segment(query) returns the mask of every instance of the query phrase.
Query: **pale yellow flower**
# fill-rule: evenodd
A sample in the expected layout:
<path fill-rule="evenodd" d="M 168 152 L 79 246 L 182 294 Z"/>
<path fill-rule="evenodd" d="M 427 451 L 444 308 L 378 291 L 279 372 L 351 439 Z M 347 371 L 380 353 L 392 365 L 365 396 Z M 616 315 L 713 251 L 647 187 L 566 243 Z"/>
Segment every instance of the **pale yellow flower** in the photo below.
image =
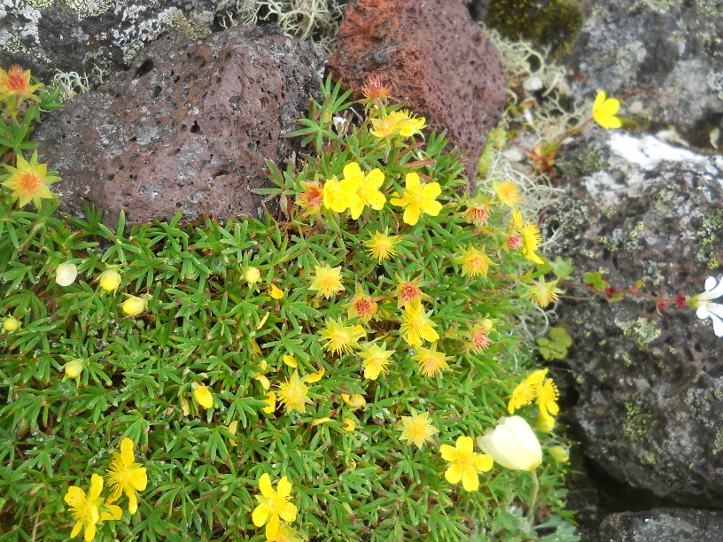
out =
<path fill-rule="evenodd" d="M 3 321 L 3 331 L 9 333 L 13 332 L 20 328 L 21 322 L 12 316 L 7 316 Z"/>
<path fill-rule="evenodd" d="M 135 316 L 141 314 L 146 308 L 148 303 L 147 300 L 139 297 L 133 296 L 123 302 L 121 306 L 123 311 L 130 316 Z"/>
<path fill-rule="evenodd" d="M 81 360 L 77 359 L 74 359 L 64 365 L 64 370 L 67 376 L 71 378 L 76 378 L 82 373 L 84 366 Z"/>
<path fill-rule="evenodd" d="M 58 266 L 56 270 L 55 280 L 57 284 L 63 287 L 69 286 L 71 284 L 75 281 L 78 273 L 76 265 L 71 263 L 63 263 Z"/>
<path fill-rule="evenodd" d="M 532 402 L 536 396 L 538 388 L 544 380 L 549 369 L 541 369 L 533 372 L 519 384 L 514 389 L 508 405 L 508 412 L 513 415 L 515 410 Z"/>
<path fill-rule="evenodd" d="M 364 343 L 360 346 L 360 350 L 359 354 L 362 359 L 362 363 L 364 370 L 364 377 L 372 380 L 376 380 L 380 374 L 385 374 L 388 370 L 386 366 L 391 363 L 390 357 L 394 354 L 395 350 L 386 351 L 386 344 L 382 342 L 381 346 L 375 343 Z"/>
<path fill-rule="evenodd" d="M 335 294 L 344 290 L 342 283 L 341 266 L 332 268 L 326 264 L 322 266 L 315 266 L 315 275 L 308 290 L 317 292 L 317 295 L 321 296 L 327 299 Z"/>
<path fill-rule="evenodd" d="M 244 273 L 244 278 L 248 284 L 257 284 L 260 280 L 261 274 L 259 269 L 255 267 L 248 267 Z"/>
<path fill-rule="evenodd" d="M 435 434 L 440 432 L 430 423 L 428 411 L 417 414 L 415 410 L 410 408 L 411 416 L 405 416 L 401 418 L 401 425 L 397 426 L 397 430 L 402 431 L 400 439 L 404 441 L 413 442 L 420 450 L 426 442 L 430 441 Z"/>
<path fill-rule="evenodd" d="M 428 317 L 432 312 L 425 313 L 423 307 L 421 304 L 408 304 L 404 307 L 402 317 L 403 322 L 400 328 L 400 332 L 406 342 L 413 347 L 417 347 L 421 345 L 423 340 L 429 342 L 434 342 L 439 339 L 439 335 L 433 328 L 437 326 Z"/>
<path fill-rule="evenodd" d="M 518 186 L 510 180 L 506 179 L 500 183 L 494 182 L 493 187 L 498 199 L 502 204 L 510 207 L 514 210 L 516 208 L 515 204 L 521 201 L 522 197 L 518 191 Z"/>
<path fill-rule="evenodd" d="M 305 385 L 306 377 L 299 378 L 297 370 L 291 376 L 285 383 L 278 384 L 278 389 L 277 398 L 284 404 L 287 414 L 295 410 L 302 414 L 305 413 L 306 404 L 313 402 L 307 397 L 308 389 Z"/>
<path fill-rule="evenodd" d="M 522 253 L 526 256 L 526 258 L 538 264 L 542 264 L 545 262 L 536 253 L 541 238 L 539 230 L 537 226 L 529 222 L 518 229 L 523 241 Z"/>
<path fill-rule="evenodd" d="M 495 265 L 489 257 L 481 251 L 473 247 L 468 247 L 462 251 L 462 254 L 454 259 L 455 263 L 462 265 L 462 276 L 468 275 L 472 277 L 482 276 L 486 278 L 490 265 Z"/>
<path fill-rule="evenodd" d="M 321 336 L 326 342 L 323 347 L 334 355 L 342 355 L 352 353 L 352 348 L 358 346 L 358 342 L 365 334 L 363 330 L 358 325 L 344 326 L 339 319 L 338 321 L 326 319 L 326 327 L 319 332 Z"/>
<path fill-rule="evenodd" d="M 368 251 L 377 261 L 377 263 L 387 260 L 396 254 L 395 246 L 399 242 L 400 238 L 399 236 L 388 236 L 379 232 L 374 232 L 371 239 L 365 242 Z"/>
<path fill-rule="evenodd" d="M 5 164 L 5 168 L 11 175 L 1 184 L 12 190 L 11 198 L 18 201 L 19 207 L 23 207 L 32 200 L 36 208 L 40 211 L 42 204 L 42 199 L 52 199 L 57 195 L 50 191 L 48 185 L 62 180 L 55 175 L 56 172 L 52 171 L 48 174 L 46 164 L 37 164 L 37 150 L 31 157 L 30 162 L 25 161 L 21 151 L 16 153 L 16 168 Z"/>
<path fill-rule="evenodd" d="M 417 349 L 419 353 L 411 358 L 418 362 L 418 369 L 420 373 L 428 377 L 435 377 L 443 371 L 445 370 L 449 370 L 449 366 L 446 361 L 449 357 L 445 356 L 442 352 L 436 352 L 436 343 L 432 344 L 430 350 L 419 346 Z"/>

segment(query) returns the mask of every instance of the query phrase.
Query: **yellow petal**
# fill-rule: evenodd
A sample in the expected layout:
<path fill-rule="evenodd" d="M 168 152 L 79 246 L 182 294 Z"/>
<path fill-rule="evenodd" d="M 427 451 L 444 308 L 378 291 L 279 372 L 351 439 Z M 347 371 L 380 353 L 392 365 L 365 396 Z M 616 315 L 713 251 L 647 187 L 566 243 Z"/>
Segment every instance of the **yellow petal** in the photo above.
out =
<path fill-rule="evenodd" d="M 84 537 L 85 541 L 88 542 L 92 541 L 95 537 L 96 533 L 96 525 L 93 523 L 89 524 L 86 529 L 85 528 Z"/>
<path fill-rule="evenodd" d="M 252 521 L 256 527 L 260 527 L 265 524 L 269 514 L 270 509 L 269 505 L 265 504 L 261 504 L 255 508 L 252 514 Z"/>
<path fill-rule="evenodd" d="M 261 374 L 257 374 L 254 378 L 260 382 L 264 390 L 268 390 L 270 387 L 270 383 L 268 379 L 268 378 Z"/>
<path fill-rule="evenodd" d="M 288 366 L 293 368 L 297 368 L 299 366 L 295 357 L 290 355 L 284 355 L 282 359 L 283 359 L 284 364 Z"/>
<path fill-rule="evenodd" d="M 203 384 L 199 384 L 197 388 L 193 392 L 195 398 L 198 403 L 204 408 L 209 409 L 213 407 L 213 396 L 210 390 Z"/>
<path fill-rule="evenodd" d="M 279 514 L 283 520 L 287 521 L 288 523 L 292 523 L 296 519 L 297 511 L 297 507 L 293 504 L 288 502 L 283 504 L 280 508 Z"/>
<path fill-rule="evenodd" d="M 261 329 L 266 322 L 270 314 L 270 312 L 267 312 L 262 318 L 259 323 L 256 327 L 257 330 Z M 281 296 L 282 298 L 283 296 L 283 291 Z"/>
<path fill-rule="evenodd" d="M 292 484 L 287 480 L 289 479 L 285 476 L 277 483 L 277 497 L 285 497 L 290 495 L 292 488 Z"/>
<path fill-rule="evenodd" d="M 279 288 L 272 284 L 268 291 L 269 295 L 273 298 L 279 300 L 283 298 L 284 296 L 284 291 L 280 290 Z"/>
<path fill-rule="evenodd" d="M 456 448 L 460 454 L 468 455 L 472 453 L 474 449 L 474 446 L 472 438 L 467 436 L 460 436 L 456 442 Z"/>
<path fill-rule="evenodd" d="M 125 493 L 129 501 L 128 505 L 128 509 L 131 515 L 135 514 L 138 508 L 137 504 L 137 500 L 135 492 L 131 489 L 126 489 Z"/>
<path fill-rule="evenodd" d="M 263 412 L 270 414 L 274 413 L 274 412 L 276 408 L 276 396 L 274 392 L 270 392 L 267 394 L 267 398 L 265 401 L 270 405 L 267 407 L 262 408 Z"/>
<path fill-rule="evenodd" d="M 271 482 L 270 476 L 266 472 L 259 478 L 259 489 L 262 495 L 267 498 L 274 498 L 274 491 Z"/>
<path fill-rule="evenodd" d="M 228 429 L 231 434 L 235 435 L 237 431 L 238 426 L 238 422 L 236 419 L 229 424 Z"/>
<path fill-rule="evenodd" d="M 466 468 L 462 474 L 462 478 L 463 486 L 466 491 L 476 491 L 479 487 L 479 478 L 478 474 L 476 470 L 472 468 Z"/>
<path fill-rule="evenodd" d="M 354 421 L 349 418 L 345 418 L 345 424 L 346 424 L 343 428 L 345 431 L 350 432 L 355 430 L 356 425 Z"/>
<path fill-rule="evenodd" d="M 125 437 L 122 441 L 120 446 L 121 454 L 120 454 L 123 466 L 127 467 L 134 462 L 134 453 L 133 451 L 134 445 L 133 441 Z"/>
<path fill-rule="evenodd" d="M 91 486 L 90 493 L 88 497 L 88 501 L 95 501 L 100 495 L 102 491 L 104 483 L 103 478 L 99 475 L 93 474 L 91 478 Z"/>
<path fill-rule="evenodd" d="M 445 478 L 449 483 L 454 484 L 458 483 L 461 479 L 465 468 L 463 465 L 457 464 L 453 464 L 446 470 L 445 474 Z"/>
<path fill-rule="evenodd" d="M 415 191 L 421 186 L 420 178 L 417 173 L 411 172 L 406 175 L 405 182 L 406 190 Z"/>
<path fill-rule="evenodd" d="M 326 417 L 324 418 L 316 419 L 312 421 L 311 425 L 314 426 L 331 421 L 332 421 L 332 419 L 328 417 Z"/>
<path fill-rule="evenodd" d="M 82 521 L 77 521 L 74 525 L 74 526 L 70 535 L 70 539 L 75 537 L 79 534 L 82 529 L 84 522 Z"/>
<path fill-rule="evenodd" d="M 452 461 L 456 459 L 457 455 L 457 449 L 449 445 L 443 444 L 445 445 L 441 445 L 440 450 L 442 458 L 447 461 Z"/>
<path fill-rule="evenodd" d="M 103 521 L 116 521 L 122 518 L 122 510 L 120 506 L 112 505 L 106 503 L 105 506 L 109 511 L 101 513 L 100 518 Z"/>
<path fill-rule="evenodd" d="M 146 489 L 147 483 L 147 473 L 146 468 L 137 468 L 130 473 L 129 481 L 131 486 L 137 490 L 142 491 Z"/>
<path fill-rule="evenodd" d="M 403 220 L 406 224 L 411 225 L 416 225 L 419 219 L 419 210 L 416 206 L 414 207 L 408 207 L 406 208 L 403 216 Z"/>
<path fill-rule="evenodd" d="M 475 466 L 479 471 L 484 472 L 490 471 L 494 464 L 494 461 L 492 456 L 488 454 L 478 454 L 475 458 Z"/>
<path fill-rule="evenodd" d="M 325 372 L 325 371 L 326 370 L 322 369 L 316 373 L 313 373 L 305 377 L 305 382 L 309 383 L 313 383 L 317 382 L 321 379 Z"/>

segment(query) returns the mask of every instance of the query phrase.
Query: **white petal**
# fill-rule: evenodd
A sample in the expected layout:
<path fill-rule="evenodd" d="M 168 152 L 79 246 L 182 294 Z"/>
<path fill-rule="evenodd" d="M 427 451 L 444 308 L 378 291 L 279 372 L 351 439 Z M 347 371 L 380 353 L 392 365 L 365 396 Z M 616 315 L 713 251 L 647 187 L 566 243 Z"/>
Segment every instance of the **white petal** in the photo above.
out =
<path fill-rule="evenodd" d="M 696 312 L 697 317 L 702 320 L 703 320 L 709 317 L 710 315 L 707 309 L 707 305 L 709 305 L 708 303 L 704 303 L 699 306 L 699 307 Z"/>
<path fill-rule="evenodd" d="M 711 315 L 711 319 L 713 323 L 714 331 L 715 335 L 718 337 L 723 337 L 723 319 L 716 315 Z"/>
<path fill-rule="evenodd" d="M 711 289 L 706 287 L 708 299 L 716 299 L 719 297 L 723 296 L 723 280 L 721 280 Z M 712 284 L 712 282 L 709 283 L 709 279 L 716 280 L 715 277 L 710 277 L 706 280 L 706 284 Z"/>
<path fill-rule="evenodd" d="M 704 284 L 704 288 L 706 292 L 710 292 L 711 291 L 715 288 L 718 283 L 718 281 L 715 276 L 711 276 L 706 278 L 706 280 Z"/>

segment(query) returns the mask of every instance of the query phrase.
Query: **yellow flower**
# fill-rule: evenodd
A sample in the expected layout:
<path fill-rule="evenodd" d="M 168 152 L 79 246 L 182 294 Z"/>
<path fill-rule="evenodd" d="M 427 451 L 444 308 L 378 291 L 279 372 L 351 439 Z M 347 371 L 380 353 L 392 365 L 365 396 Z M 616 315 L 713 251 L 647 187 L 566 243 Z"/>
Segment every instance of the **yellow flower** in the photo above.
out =
<path fill-rule="evenodd" d="M 510 469 L 532 471 L 542 462 L 542 454 L 539 442 L 529 425 L 524 419 L 518 416 L 502 417 L 499 423 L 491 434 L 477 438 L 477 444 L 484 452 L 491 455 L 496 463 Z"/>
<path fill-rule="evenodd" d="M 357 188 L 358 202 L 350 207 L 351 218 L 355 220 L 360 216 L 366 204 L 375 210 L 382 210 L 387 198 L 378 190 L 384 182 L 384 175 L 378 167 L 374 169 L 366 175 L 363 174 L 359 165 L 355 162 L 351 162 L 344 167 L 343 173 L 345 180 L 349 180 L 357 184 Z"/>
<path fill-rule="evenodd" d="M 326 328 L 320 331 L 322 338 L 327 341 L 323 346 L 328 351 L 335 355 L 342 355 L 352 353 L 352 346 L 358 346 L 358 340 L 364 335 L 363 328 L 360 332 L 360 326 L 346 326 L 342 325 L 341 320 L 336 321 L 328 319 L 326 321 Z"/>
<path fill-rule="evenodd" d="M 102 289 L 106 291 L 112 291 L 116 290 L 119 286 L 121 282 L 121 276 L 115 269 L 109 268 L 101 274 L 99 278 L 99 282 Z"/>
<path fill-rule="evenodd" d="M 31 157 L 30 162 L 26 161 L 21 152 L 17 152 L 17 167 L 5 166 L 10 175 L 2 184 L 12 190 L 11 198 L 18 200 L 19 207 L 23 207 L 32 200 L 37 209 L 41 210 L 42 199 L 51 199 L 57 196 L 48 189 L 48 185 L 62 180 L 54 174 L 57 172 L 52 171 L 48 174 L 46 164 L 37 164 L 37 150 Z"/>
<path fill-rule="evenodd" d="M 527 290 L 525 294 L 529 298 L 534 300 L 543 308 L 556 301 L 559 293 L 562 293 L 562 290 L 556 287 L 558 280 L 548 283 L 545 282 L 544 276 L 541 276 L 539 281 L 535 281 L 531 284 L 527 285 Z"/>
<path fill-rule="evenodd" d="M 370 240 L 365 242 L 368 251 L 377 261 L 377 263 L 387 260 L 396 254 L 395 246 L 399 242 L 400 238 L 399 236 L 388 236 L 379 232 L 374 232 Z"/>
<path fill-rule="evenodd" d="M 386 118 L 376 118 L 371 120 L 373 129 L 369 131 L 373 136 L 380 138 L 388 138 L 396 135 L 397 125 L 394 117 L 388 114 Z"/>
<path fill-rule="evenodd" d="M 315 275 L 309 288 L 310 291 L 316 291 L 318 296 L 319 295 L 326 299 L 339 292 L 345 290 L 342 284 L 341 267 L 332 267 L 325 265 L 323 266 L 315 266 Z"/>
<path fill-rule="evenodd" d="M 472 200 L 467 205 L 467 209 L 464 213 L 464 217 L 467 222 L 473 224 L 479 228 L 483 227 L 489 220 L 491 210 L 488 202 Z"/>
<path fill-rule="evenodd" d="M 68 286 L 74 282 L 77 277 L 77 265 L 70 263 L 64 263 L 57 266 L 55 280 L 57 284 L 64 287 Z"/>
<path fill-rule="evenodd" d="M 10 333 L 16 331 L 21 326 L 21 322 L 12 316 L 8 316 L 3 321 L 3 331 Z"/>
<path fill-rule="evenodd" d="M 269 289 L 268 292 L 270 296 L 274 299 L 279 300 L 283 298 L 284 296 L 284 291 L 283 291 L 276 286 L 277 285 L 272 284 Z"/>
<path fill-rule="evenodd" d="M 494 182 L 493 184 L 493 188 L 500 202 L 504 205 L 508 206 L 514 210 L 515 208 L 515 204 L 521 201 L 522 197 L 518 191 L 518 186 L 510 180 L 506 179 L 500 183 Z"/>
<path fill-rule="evenodd" d="M 490 264 L 494 265 L 487 255 L 473 247 L 468 248 L 463 250 L 462 255 L 453 260 L 457 263 L 462 265 L 462 276 L 468 275 L 472 277 L 481 276 L 486 278 Z"/>
<path fill-rule="evenodd" d="M 284 364 L 288 366 L 293 368 L 297 368 L 299 366 L 295 357 L 290 355 L 283 355 L 282 358 Z"/>
<path fill-rule="evenodd" d="M 244 273 L 244 278 L 248 284 L 254 285 L 260 281 L 261 274 L 259 269 L 255 267 L 248 267 Z"/>
<path fill-rule="evenodd" d="M 444 370 L 449 370 L 449 366 L 446 361 L 446 359 L 451 359 L 440 352 L 436 352 L 436 343 L 432 344 L 430 349 L 420 347 L 416 348 L 420 353 L 411 358 L 418 362 L 418 369 L 421 374 L 430 377 L 434 377 L 441 373 Z"/>
<path fill-rule="evenodd" d="M 535 398 L 538 388 L 544 379 L 548 371 L 547 369 L 535 371 L 514 388 L 508 407 L 509 414 L 514 414 L 515 409 L 521 408 L 521 407 L 531 403 Z"/>
<path fill-rule="evenodd" d="M 526 256 L 526 258 L 538 264 L 542 264 L 545 262 L 536 253 L 538 245 L 541 240 L 540 232 L 537 226 L 529 222 L 518 229 L 523 241 L 522 253 Z"/>
<path fill-rule="evenodd" d="M 350 432 L 354 431 L 356 427 L 355 423 L 352 419 L 348 417 L 344 419 L 344 424 L 342 427 L 345 431 Z"/>
<path fill-rule="evenodd" d="M 386 118 L 380 119 L 372 119 L 372 127 L 371 134 L 380 138 L 388 138 L 396 135 L 400 135 L 405 138 L 410 137 L 416 133 L 421 133 L 421 129 L 425 127 L 425 119 L 422 117 L 415 117 L 408 111 L 402 110 L 389 113 Z"/>
<path fill-rule="evenodd" d="M 485 454 L 473 453 L 474 445 L 472 438 L 467 436 L 460 436 L 456 442 L 456 447 L 446 445 L 442 445 L 440 450 L 443 459 L 451 463 L 445 473 L 445 478 L 450 484 L 455 484 L 462 480 L 463 486 L 466 491 L 476 491 L 479 487 L 479 473 L 489 471 L 492 467 L 494 463 L 492 456 Z"/>
<path fill-rule="evenodd" d="M 347 313 L 348 317 L 352 318 L 356 317 L 360 318 L 362 322 L 366 323 L 370 321 L 373 316 L 378 312 L 378 305 L 374 298 L 365 294 L 361 289 L 357 289 L 357 292 L 348 305 L 349 307 Z"/>
<path fill-rule="evenodd" d="M 407 304 L 402 315 L 403 322 L 400 329 L 401 334 L 409 345 L 416 348 L 422 344 L 422 339 L 429 342 L 433 342 L 439 339 L 438 333 L 433 329 L 436 325 L 428 317 L 431 312 L 425 313 L 421 304 L 413 305 Z"/>
<path fill-rule="evenodd" d="M 423 213 L 433 216 L 437 216 L 442 208 L 442 204 L 437 202 L 435 198 L 441 194 L 441 188 L 439 184 L 435 182 L 429 183 L 422 187 L 418 174 L 414 172 L 410 172 L 406 176 L 405 184 L 406 188 L 402 198 L 393 198 L 389 201 L 394 205 L 405 208 L 403 220 L 406 224 L 414 225 L 418 222 L 420 214 Z"/>
<path fill-rule="evenodd" d="M 267 395 L 267 399 L 263 400 L 270 405 L 262 408 L 263 412 L 270 414 L 274 414 L 276 407 L 276 394 L 273 392 L 269 392 Z"/>
<path fill-rule="evenodd" d="M 622 125 L 621 119 L 615 116 L 621 106 L 619 100 L 612 98 L 608 99 L 605 91 L 599 91 L 594 102 L 592 109 L 592 114 L 593 118 L 597 124 L 606 129 L 615 128 L 620 128 Z"/>
<path fill-rule="evenodd" d="M 428 418 L 428 412 L 423 412 L 419 414 L 413 409 L 410 408 L 411 416 L 403 416 L 401 419 L 401 425 L 397 425 L 396 429 L 402 431 L 400 439 L 404 441 L 413 442 L 420 450 L 427 441 L 431 440 L 433 435 L 439 432 L 436 428 L 432 426 L 431 422 Z"/>
<path fill-rule="evenodd" d="M 89 496 L 77 486 L 70 486 L 64 498 L 65 503 L 72 509 L 72 516 L 75 521 L 70 537 L 75 538 L 85 526 L 84 539 L 89 542 L 95 538 L 98 523 L 107 520 L 119 520 L 123 514 L 120 507 L 113 505 L 104 505 L 108 512 L 100 512 L 104 499 L 100 498 L 103 487 L 103 478 L 94 473 L 91 478 L 91 486 Z"/>
<path fill-rule="evenodd" d="M 198 383 L 193 392 L 194 397 L 199 404 L 204 408 L 209 409 L 213 407 L 213 397 L 212 393 L 209 388 L 202 383 Z"/>
<path fill-rule="evenodd" d="M 352 411 L 360 408 L 364 408 L 366 404 L 366 401 L 362 395 L 357 393 L 351 395 L 345 394 L 341 394 L 342 399 L 344 402 L 352 407 Z"/>
<path fill-rule="evenodd" d="M 261 495 L 255 496 L 260 504 L 255 508 L 252 514 L 252 521 L 257 528 L 266 525 L 266 536 L 268 540 L 277 540 L 280 529 L 280 520 L 291 523 L 296 519 L 297 507 L 289 502 L 292 489 L 292 485 L 284 475 L 278 483 L 276 491 L 274 491 L 269 474 L 263 473 L 259 480 L 259 488 Z"/>
<path fill-rule="evenodd" d="M 548 418 L 552 415 L 557 415 L 559 411 L 559 408 L 556 402 L 558 395 L 558 390 L 552 379 L 546 379 L 542 384 L 538 385 L 536 391 L 537 398 L 536 402 L 539 407 L 540 413 L 542 417 Z"/>
<path fill-rule="evenodd" d="M 420 277 L 412 281 L 408 281 L 395 275 L 395 277 L 398 282 L 395 293 L 398 301 L 398 309 L 411 304 L 416 305 L 420 303 L 423 297 L 430 297 L 423 294 L 420 286 L 422 281 Z"/>
<path fill-rule="evenodd" d="M 81 360 L 76 359 L 72 360 L 64 365 L 64 370 L 67 376 L 71 378 L 76 378 L 81 374 L 84 367 Z"/>
<path fill-rule="evenodd" d="M 19 65 L 13 65 L 7 72 L 0 67 L 0 100 L 6 100 L 11 97 L 15 97 L 14 100 L 18 100 L 13 106 L 19 106 L 23 98 L 27 98 L 36 101 L 40 101 L 40 98 L 33 94 L 38 90 L 43 88 L 44 84 L 30 85 L 31 74 L 30 70 L 23 71 Z"/>
<path fill-rule="evenodd" d="M 386 343 L 382 343 L 381 347 L 375 343 L 363 343 L 360 347 L 360 353 L 364 370 L 364 377 L 372 380 L 376 380 L 380 374 L 385 374 L 389 370 L 385 367 L 391 362 L 390 356 L 394 354 L 395 350 L 386 351 Z"/>
<path fill-rule="evenodd" d="M 136 492 L 146 490 L 147 478 L 146 469 L 134 462 L 133 441 L 125 437 L 120 444 L 120 453 L 114 453 L 110 468 L 107 472 L 108 478 L 108 485 L 111 490 L 111 494 L 108 501 L 109 503 L 117 500 L 123 492 L 129 499 L 128 509 L 131 515 L 135 514 L 138 508 Z"/>
<path fill-rule="evenodd" d="M 341 182 L 334 176 L 325 182 L 323 189 L 323 203 L 325 208 L 331 209 L 338 213 L 342 213 L 348 208 L 358 205 L 359 201 L 359 197 L 357 193 L 358 188 L 358 181 L 351 179 L 343 179 Z"/>
<path fill-rule="evenodd" d="M 278 398 L 285 406 L 287 413 L 295 410 L 302 414 L 305 414 L 305 404 L 313 402 L 307 397 L 308 389 L 305 385 L 306 377 L 300 378 L 295 370 L 290 379 L 285 382 L 278 385 Z"/>
<path fill-rule="evenodd" d="M 135 316 L 141 313 L 146 309 L 147 305 L 147 300 L 142 298 L 133 296 L 123 302 L 121 306 L 123 311 L 130 316 Z"/>
<path fill-rule="evenodd" d="M 271 538 L 266 537 L 268 542 L 303 542 L 302 538 L 299 538 L 296 530 L 290 526 L 285 523 L 279 523 L 279 526 L 276 535 Z"/>

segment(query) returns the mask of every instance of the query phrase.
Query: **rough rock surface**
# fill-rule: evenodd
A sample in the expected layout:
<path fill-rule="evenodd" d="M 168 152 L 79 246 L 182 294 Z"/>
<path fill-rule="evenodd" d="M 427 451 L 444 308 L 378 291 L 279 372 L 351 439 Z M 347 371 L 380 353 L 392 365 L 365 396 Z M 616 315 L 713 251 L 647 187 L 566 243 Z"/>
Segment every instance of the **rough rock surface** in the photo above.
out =
<path fill-rule="evenodd" d="M 612 514 L 604 520 L 596 537 L 593 542 L 687 542 L 718 541 L 723 540 L 723 513 L 700 510 L 689 510 L 674 508 L 663 508 L 645 512 Z"/>
<path fill-rule="evenodd" d="M 426 118 L 430 128 L 439 131 L 446 130 L 451 142 L 466 151 L 469 161 L 468 178 L 475 179 L 476 162 L 484 147 L 486 132 L 500 119 L 504 97 L 505 75 L 498 53 L 479 26 L 473 22 L 464 0 L 433 0 L 422 2 L 415 0 L 358 0 L 348 4 L 338 38 L 338 53 L 330 59 L 328 69 L 334 78 L 340 78 L 346 86 L 360 90 L 369 75 L 379 75 L 391 88 L 394 96 L 405 101 L 407 106 Z"/>
<path fill-rule="evenodd" d="M 141 49 L 162 35 L 174 31 L 182 33 L 194 40 L 203 40 L 210 35 L 214 27 L 214 22 L 242 12 L 250 0 L 146 0 L 142 1 L 124 0 L 67 0 L 63 2 L 55 0 L 0 0 L 0 59 L 3 66 L 19 64 L 46 82 L 52 78 L 56 70 L 92 75 L 96 67 L 103 72 L 111 73 L 129 63 Z"/>
<path fill-rule="evenodd" d="M 122 209 L 131 223 L 171 219 L 178 210 L 184 210 L 184 220 L 190 221 L 205 213 L 220 219 L 239 214 L 260 215 L 260 198 L 249 191 L 267 182 L 264 172 L 266 160 L 281 161 L 298 149 L 298 143 L 282 136 L 294 129 L 294 122 L 307 112 L 309 94 L 318 92 L 326 55 L 321 48 L 284 37 L 276 26 L 237 27 L 213 35 L 201 46 L 179 33 L 160 39 L 139 54 L 128 72 L 120 72 L 96 91 L 77 97 L 64 109 L 48 117 L 35 134 L 41 149 L 40 159 L 57 169 L 64 181 L 56 187 L 63 192 L 61 210 L 81 217 L 84 203 L 92 203 L 106 211 L 107 223 L 114 224 Z"/>
<path fill-rule="evenodd" d="M 654 131 L 673 123 L 685 139 L 696 147 L 711 150 L 711 132 L 717 128 L 723 131 L 723 40 L 723 3 L 712 0 L 617 0 L 606 2 L 583 0 L 586 17 L 584 29 L 571 54 L 565 60 L 578 75 L 571 86 L 576 95 L 594 96 L 596 89 L 605 89 L 610 94 L 617 95 L 641 89 L 651 89 L 663 94 L 675 105 L 676 115 L 664 100 L 651 93 L 639 93 L 624 99 L 628 114 Z"/>
<path fill-rule="evenodd" d="M 582 435 L 584 453 L 615 478 L 686 506 L 723 509 L 723 340 L 715 336 L 709 322 L 700 321 L 690 307 L 679 308 L 673 302 L 657 313 L 655 301 L 627 298 L 612 304 L 603 299 L 572 301 L 566 299 L 556 310 L 574 341 L 566 361 L 572 375 L 569 416 Z M 593 128 L 571 148 L 567 147 L 560 153 L 561 164 L 581 164 L 588 168 L 580 179 L 569 184 L 569 194 L 556 209 L 551 209 L 546 224 L 548 237 L 554 233 L 559 255 L 572 258 L 577 282 L 588 272 L 606 271 L 605 279 L 620 291 L 643 280 L 641 291 L 672 299 L 682 292 L 688 297 L 702 292 L 706 276 L 723 274 L 723 156 L 708 157 L 662 143 L 651 136 L 637 138 L 627 133 Z M 587 298 L 584 289 L 569 292 Z"/>

